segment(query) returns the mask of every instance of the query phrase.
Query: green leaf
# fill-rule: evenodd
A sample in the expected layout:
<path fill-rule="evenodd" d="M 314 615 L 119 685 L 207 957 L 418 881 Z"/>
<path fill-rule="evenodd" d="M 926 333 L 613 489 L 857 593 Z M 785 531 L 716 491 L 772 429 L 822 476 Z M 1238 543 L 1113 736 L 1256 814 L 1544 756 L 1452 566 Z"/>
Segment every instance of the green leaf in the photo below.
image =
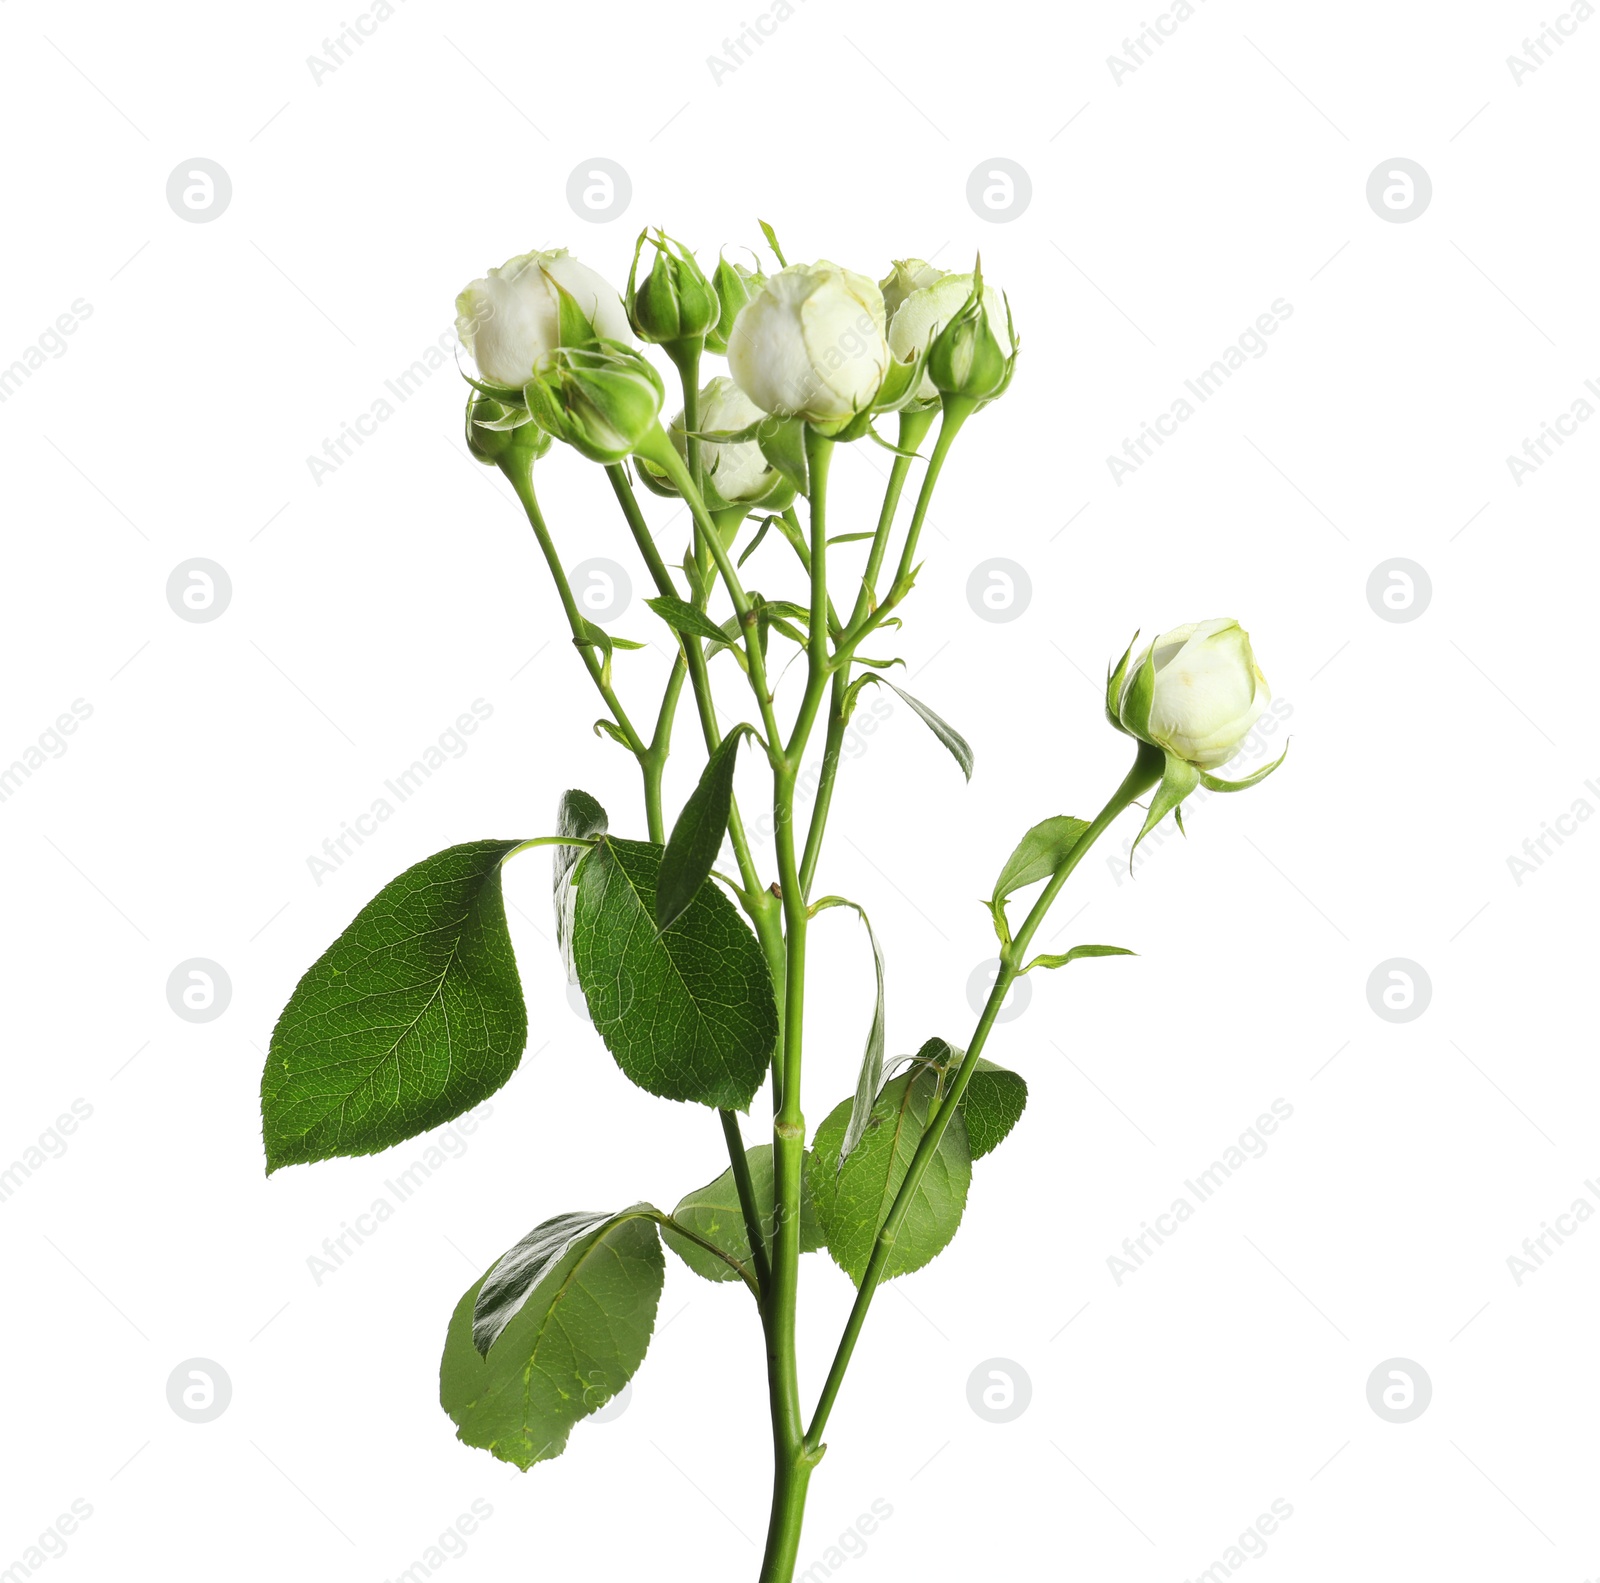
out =
<path fill-rule="evenodd" d="M 878 1233 L 892 1205 L 925 1130 L 941 1078 L 934 1067 L 922 1065 L 886 1084 L 877 1101 L 860 1145 L 841 1166 L 835 1167 L 853 1101 L 847 1100 L 835 1108 L 819 1127 L 808 1164 L 813 1200 L 833 1259 L 860 1285 Z M 958 1111 L 951 1119 L 909 1206 L 884 1269 L 885 1279 L 917 1270 L 932 1260 L 954 1237 L 964 1210 L 972 1171 L 965 1121 Z"/>
<path fill-rule="evenodd" d="M 673 1210 L 671 1218 L 748 1266 L 752 1254 L 731 1167 L 705 1186 L 685 1196 Z M 764 1143 L 746 1151 L 756 1204 L 769 1249 L 776 1233 L 773 1146 Z M 738 1275 L 724 1261 L 665 1226 L 661 1233 L 668 1246 L 698 1275 L 715 1282 L 738 1281 Z M 808 1254 L 825 1246 L 806 1180 L 802 1178 L 801 1223 L 801 1251 Z"/>
<path fill-rule="evenodd" d="M 674 596 L 657 596 L 644 602 L 678 632 L 719 642 L 724 641 L 725 635 L 721 627 L 697 607 Z"/>
<path fill-rule="evenodd" d="M 974 763 L 973 751 L 965 739 L 929 707 L 885 678 L 880 678 L 884 685 L 889 686 L 929 727 L 954 758 L 963 772 L 965 778 L 970 781 Z"/>
<path fill-rule="evenodd" d="M 744 737 L 755 734 L 753 727 L 745 723 L 735 727 L 712 752 L 695 789 L 680 812 L 661 858 L 655 893 L 654 916 L 658 931 L 665 931 L 675 923 L 709 878 L 729 822 L 738 749 Z"/>
<path fill-rule="evenodd" d="M 578 982 L 572 955 L 572 935 L 575 894 L 572 883 L 573 873 L 585 850 L 575 846 L 555 846 L 552 851 L 553 904 L 558 947 L 569 984 Z M 596 799 L 582 790 L 570 789 L 563 796 L 558 806 L 556 828 L 557 835 L 593 839 L 605 834 L 608 828 L 608 815 Z"/>
<path fill-rule="evenodd" d="M 1068 816 L 1053 816 L 1029 829 L 1006 862 L 995 884 L 992 902 L 999 904 L 1016 891 L 1051 875 L 1065 860 L 1089 826 L 1088 822 Z"/>
<path fill-rule="evenodd" d="M 762 542 L 775 520 L 774 516 L 768 515 L 761 523 L 757 531 L 750 542 L 739 556 L 736 563 L 736 568 L 741 568 Z"/>
<path fill-rule="evenodd" d="M 1028 1088 L 1023 1076 L 979 1057 L 962 1098 L 962 1109 L 966 1124 L 971 1158 L 977 1160 L 997 1147 L 1013 1129 L 1027 1104 Z M 957 1065 L 962 1057 L 959 1050 L 956 1054 Z"/>
<path fill-rule="evenodd" d="M 460 1116 L 503 1085 L 516 1068 L 528 1040 L 526 1011 L 504 912 L 499 869 L 519 841 L 483 840 L 452 847 L 420 862 L 384 887 L 301 979 L 274 1029 L 260 1088 L 268 1174 L 288 1164 L 376 1152 Z"/>
<path fill-rule="evenodd" d="M 571 639 L 573 645 L 581 651 L 590 648 L 597 650 L 600 656 L 600 677 L 603 686 L 610 686 L 612 677 L 613 640 L 603 627 L 580 616 L 579 619 L 583 636 Z"/>
<path fill-rule="evenodd" d="M 740 616 L 734 615 L 720 625 L 720 644 L 715 644 L 706 651 L 708 660 L 724 648 L 731 649 L 743 662 L 743 656 L 740 650 L 743 628 Z"/>
<path fill-rule="evenodd" d="M 1058 968 L 1078 959 L 1084 958 L 1138 954 L 1128 949 L 1111 946 L 1090 944 L 1077 946 L 1062 954 L 1043 954 L 1034 958 L 1022 971 L 1031 971 L 1034 967 Z"/>
<path fill-rule="evenodd" d="M 979 1057 L 960 1101 L 966 1123 L 970 1158 L 975 1160 L 992 1151 L 1009 1134 L 1026 1105 L 1028 1090 L 1025 1080 L 1018 1074 Z M 931 1068 L 940 1075 L 940 1093 L 947 1092 L 967 1052 L 940 1038 L 927 1039 L 914 1057 L 901 1057 L 896 1066 L 907 1060 L 919 1067 Z"/>
<path fill-rule="evenodd" d="M 880 682 L 906 704 L 949 751 L 950 756 L 959 764 L 967 780 L 973 778 L 973 751 L 962 734 L 935 713 L 919 698 L 913 698 L 904 688 L 898 687 L 885 675 L 866 674 L 850 683 L 850 690 L 846 691 L 846 721 L 853 714 L 857 696 L 865 682 Z M 867 655 L 855 655 L 853 663 L 859 666 L 878 666 L 884 669 L 906 663 L 903 659 L 867 659 Z"/>
<path fill-rule="evenodd" d="M 562 1454 L 572 1426 L 610 1401 L 635 1373 L 649 1345 L 665 1275 L 663 1255 L 648 1205 L 613 1215 L 568 1215 L 544 1223 L 508 1253 L 459 1301 L 449 1325 L 440 1370 L 440 1403 L 457 1426 L 458 1438 L 524 1470 Z M 485 1357 L 474 1343 L 475 1319 L 487 1296 L 482 1333 L 493 1331 Z"/>
<path fill-rule="evenodd" d="M 829 896 L 814 904 L 813 913 L 837 906 L 851 907 L 858 915 L 867 932 L 874 960 L 876 991 L 874 1012 L 863 1055 L 848 1125 L 841 1141 L 838 1165 L 856 1148 L 867 1125 L 883 1079 L 885 1043 L 885 1009 L 884 958 L 867 914 L 859 905 L 844 898 Z"/>
<path fill-rule="evenodd" d="M 778 1021 L 772 982 L 760 945 L 731 902 L 715 886 L 702 886 L 674 925 L 658 935 L 655 925 L 655 897 L 662 847 L 606 836 L 579 862 L 573 946 L 576 964 L 594 1026 L 630 1081 L 662 1098 L 699 1102 L 717 1108 L 745 1110 L 763 1080 L 777 1039 Z"/>

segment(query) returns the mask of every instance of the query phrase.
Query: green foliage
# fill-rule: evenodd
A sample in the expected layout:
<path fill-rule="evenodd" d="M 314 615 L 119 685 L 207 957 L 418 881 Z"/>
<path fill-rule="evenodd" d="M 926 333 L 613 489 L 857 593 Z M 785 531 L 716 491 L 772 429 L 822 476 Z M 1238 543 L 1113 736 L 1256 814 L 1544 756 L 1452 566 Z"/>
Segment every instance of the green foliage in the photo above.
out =
<path fill-rule="evenodd" d="M 1018 1121 L 1027 1103 L 1028 1085 L 1020 1074 L 979 1057 L 962 1098 L 962 1110 L 966 1122 L 971 1159 L 976 1160 L 991 1152 L 1006 1138 Z"/>
<path fill-rule="evenodd" d="M 680 633 L 709 639 L 714 642 L 724 641 L 725 634 L 720 626 L 696 606 L 674 596 L 656 596 L 648 599 L 644 602 L 675 630 Z"/>
<path fill-rule="evenodd" d="M 882 1083 L 885 1051 L 885 1003 L 884 956 L 868 916 L 858 904 L 839 897 L 829 896 L 814 904 L 813 913 L 839 906 L 849 907 L 857 913 L 866 929 L 873 956 L 875 975 L 875 1003 L 848 1123 L 840 1144 L 839 1164 L 857 1147 L 870 1117 L 872 1107 Z"/>
<path fill-rule="evenodd" d="M 614 1215 L 567 1215 L 544 1223 L 508 1253 L 460 1299 L 450 1322 L 440 1368 L 440 1403 L 457 1426 L 458 1438 L 522 1469 L 562 1454 L 572 1425 L 604 1406 L 633 1376 L 644 1356 L 653 1330 L 665 1272 L 663 1255 L 649 1206 L 641 1205 Z M 483 1351 L 474 1341 L 475 1328 L 485 1343 Z"/>
<path fill-rule="evenodd" d="M 662 856 L 656 886 L 654 916 L 658 930 L 665 931 L 676 922 L 710 875 L 729 823 L 738 748 L 744 737 L 755 733 L 749 725 L 740 725 L 727 735 L 710 756 L 698 784 L 680 812 Z"/>
<path fill-rule="evenodd" d="M 1053 816 L 1031 827 L 1011 854 L 997 879 L 989 905 L 996 932 L 1002 944 L 1009 944 L 1011 936 L 1005 905 L 1006 899 L 1018 890 L 1051 876 L 1068 857 L 1089 826 L 1088 822 L 1068 816 Z"/>
<path fill-rule="evenodd" d="M 503 1085 L 516 1068 L 527 1042 L 527 1016 L 504 913 L 500 869 L 519 841 L 483 840 L 452 847 L 418 863 L 383 888 L 304 975 L 274 1028 L 260 1086 L 268 1174 L 286 1165 L 376 1152 L 457 1117 Z"/>
<path fill-rule="evenodd" d="M 995 884 L 993 900 L 997 905 L 1016 891 L 1051 875 L 1065 860 L 1088 827 L 1087 821 L 1067 816 L 1054 816 L 1039 823 L 1028 830 L 1006 862 Z"/>
<path fill-rule="evenodd" d="M 731 1167 L 705 1186 L 684 1196 L 670 1218 L 748 1267 L 752 1253 Z M 745 1151 L 759 1220 L 770 1252 L 776 1233 L 773 1146 L 764 1143 Z M 698 1275 L 715 1282 L 738 1281 L 738 1275 L 727 1263 L 666 1226 L 661 1233 L 668 1246 Z M 825 1245 L 808 1186 L 802 1182 L 800 1251 L 813 1252 Z"/>
<path fill-rule="evenodd" d="M 859 1286 L 876 1240 L 927 1127 L 940 1084 L 940 1073 L 932 1065 L 921 1065 L 887 1083 L 875 1103 L 860 1144 L 841 1164 L 836 1164 L 853 1102 L 846 1099 L 819 1126 L 807 1167 L 813 1201 L 832 1256 Z M 953 1238 L 964 1211 L 972 1171 L 966 1125 L 959 1111 L 953 1115 L 910 1201 L 883 1272 L 886 1279 L 914 1271 L 931 1261 Z"/>
<path fill-rule="evenodd" d="M 1018 1074 L 980 1057 L 976 1062 L 960 1101 L 967 1128 L 969 1152 L 973 1161 L 992 1151 L 1012 1130 L 1026 1105 L 1028 1092 L 1026 1081 Z M 940 1093 L 947 1093 L 967 1052 L 936 1036 L 926 1041 L 911 1062 L 932 1067 L 940 1076 Z"/>
<path fill-rule="evenodd" d="M 1031 971 L 1034 967 L 1059 968 L 1077 959 L 1121 955 L 1136 955 L 1132 950 L 1108 945 L 1088 944 L 1074 947 L 1064 953 L 1052 954 L 1042 954 L 1033 958 L 1023 971 Z"/>
<path fill-rule="evenodd" d="M 655 844 L 604 836 L 577 867 L 573 955 L 593 1023 L 626 1076 L 656 1096 L 744 1111 L 764 1078 L 777 1039 L 778 1019 L 771 978 L 759 944 L 730 901 L 714 886 L 701 886 L 672 927 L 656 933 L 656 891 L 663 849 Z"/>
<path fill-rule="evenodd" d="M 558 946 L 569 983 L 577 983 L 576 969 L 572 958 L 572 935 L 575 893 L 571 878 L 586 849 L 576 845 L 557 845 L 552 849 L 553 901 Z M 564 794 L 558 806 L 556 827 L 558 835 L 592 841 L 605 834 L 608 828 L 608 815 L 599 802 L 583 790 L 571 789 Z"/>
<path fill-rule="evenodd" d="M 966 780 L 970 781 L 975 761 L 973 750 L 963 736 L 927 705 L 883 677 L 874 678 L 889 688 L 918 715 L 950 753 L 961 769 Z"/>

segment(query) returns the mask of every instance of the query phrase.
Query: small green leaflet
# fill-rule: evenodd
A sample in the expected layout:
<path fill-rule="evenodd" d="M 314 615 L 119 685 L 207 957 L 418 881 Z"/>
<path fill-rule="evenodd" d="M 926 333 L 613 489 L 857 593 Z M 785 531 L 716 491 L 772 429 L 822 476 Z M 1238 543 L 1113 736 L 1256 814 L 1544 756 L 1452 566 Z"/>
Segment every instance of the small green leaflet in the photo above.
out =
<path fill-rule="evenodd" d="M 1006 899 L 1016 891 L 1052 875 L 1066 859 L 1089 826 L 1088 822 L 1068 816 L 1054 816 L 1035 825 L 1027 831 L 1008 859 L 997 879 L 989 906 L 997 936 L 1003 945 L 1009 945 L 1011 937 L 1005 906 Z"/>
<path fill-rule="evenodd" d="M 501 863 L 521 842 L 485 839 L 453 847 L 421 861 L 384 887 L 303 976 L 274 1028 L 260 1088 L 268 1174 L 289 1164 L 376 1152 L 455 1118 L 500 1088 L 514 1072 L 527 1043 L 527 1015 L 506 922 L 500 879 Z"/>
<path fill-rule="evenodd" d="M 440 1403 L 456 1424 L 458 1438 L 524 1470 L 562 1454 L 572 1426 L 610 1401 L 636 1372 L 651 1339 L 665 1274 L 664 1258 L 650 1207 L 641 1205 L 614 1215 L 567 1215 L 538 1227 L 462 1297 L 450 1321 L 440 1368 Z M 491 1301 L 480 1329 L 490 1340 L 485 1356 L 474 1342 L 475 1319 L 487 1296 Z"/>
<path fill-rule="evenodd" d="M 731 1167 L 705 1186 L 685 1196 L 672 1212 L 672 1219 L 748 1266 L 750 1259 L 750 1247 Z M 761 1144 L 746 1151 L 755 1199 L 769 1247 L 776 1229 L 773 1210 L 775 1198 L 772 1144 Z M 661 1233 L 668 1246 L 698 1275 L 715 1282 L 734 1282 L 740 1278 L 725 1262 L 665 1226 Z M 824 1241 L 807 1186 L 802 1178 L 801 1251 L 806 1254 L 822 1248 Z"/>
<path fill-rule="evenodd" d="M 833 1258 L 859 1286 L 878 1236 L 925 1130 L 941 1076 L 933 1066 L 922 1065 L 890 1081 L 879 1095 L 861 1143 L 839 1168 L 835 1165 L 853 1101 L 845 1100 L 820 1125 L 808 1162 L 813 1201 Z M 972 1172 L 966 1125 L 960 1113 L 952 1115 L 907 1212 L 884 1270 L 885 1279 L 917 1270 L 932 1260 L 954 1237 L 964 1210 Z"/>
<path fill-rule="evenodd" d="M 870 673 L 858 679 L 856 687 L 868 682 L 876 682 L 888 687 L 918 715 L 950 753 L 962 770 L 965 778 L 970 781 L 975 761 L 973 751 L 965 739 L 928 706 L 879 674 Z M 901 663 L 897 661 L 879 662 L 856 655 L 854 663 L 870 665 Z"/>
<path fill-rule="evenodd" d="M 725 635 L 721 627 L 699 608 L 674 596 L 662 596 L 647 599 L 645 603 L 678 632 L 708 639 L 719 643 L 724 641 Z"/>
<path fill-rule="evenodd" d="M 738 557 L 736 564 L 737 568 L 742 568 L 745 563 L 760 545 L 776 518 L 769 514 L 763 520 L 750 542 Z"/>
<path fill-rule="evenodd" d="M 709 878 L 729 823 L 738 748 L 745 735 L 755 736 L 754 728 L 745 723 L 735 727 L 712 752 L 695 789 L 678 816 L 662 856 L 655 894 L 655 919 L 658 930 L 665 931 L 673 925 Z"/>
<path fill-rule="evenodd" d="M 837 906 L 853 908 L 866 929 L 873 956 L 876 987 L 874 1012 L 863 1055 L 849 1121 L 841 1141 L 838 1164 L 842 1165 L 846 1157 L 856 1148 L 867 1125 L 883 1078 L 885 1043 L 885 1003 L 884 958 L 867 914 L 858 904 L 841 897 L 827 897 L 814 904 L 813 913 Z"/>
<path fill-rule="evenodd" d="M 730 901 L 714 886 L 701 886 L 672 927 L 658 934 L 655 925 L 655 897 L 662 847 L 606 836 L 579 862 L 573 940 L 574 959 L 594 1026 L 629 1080 L 657 1096 L 744 1111 L 764 1078 L 777 1039 L 778 1021 L 772 982 L 759 944 Z"/>
<path fill-rule="evenodd" d="M 609 687 L 612 679 L 612 658 L 614 649 L 631 650 L 640 650 L 647 646 L 643 643 L 623 638 L 610 633 L 596 623 L 580 617 L 584 636 L 572 638 L 572 642 L 580 651 L 591 648 L 598 650 L 601 657 L 601 681 Z"/>
<path fill-rule="evenodd" d="M 1090 944 L 1075 947 L 1064 953 L 1039 955 L 1029 962 L 1023 972 L 1030 971 L 1035 967 L 1058 968 L 1078 959 L 1119 955 L 1136 955 L 1132 950 L 1111 946 Z"/>
<path fill-rule="evenodd" d="M 1052 875 L 1070 853 L 1088 827 L 1088 822 L 1068 816 L 1054 816 L 1037 824 L 1027 831 L 1005 864 L 995 884 L 993 899 L 996 906 L 1016 891 Z"/>
<path fill-rule="evenodd" d="M 575 894 L 571 877 L 585 849 L 581 847 L 557 845 L 552 849 L 553 899 L 558 947 L 569 984 L 578 982 L 571 942 Z M 564 794 L 558 806 L 556 829 L 557 835 L 593 839 L 605 834 L 608 828 L 608 816 L 597 800 L 584 791 L 573 789 Z"/>

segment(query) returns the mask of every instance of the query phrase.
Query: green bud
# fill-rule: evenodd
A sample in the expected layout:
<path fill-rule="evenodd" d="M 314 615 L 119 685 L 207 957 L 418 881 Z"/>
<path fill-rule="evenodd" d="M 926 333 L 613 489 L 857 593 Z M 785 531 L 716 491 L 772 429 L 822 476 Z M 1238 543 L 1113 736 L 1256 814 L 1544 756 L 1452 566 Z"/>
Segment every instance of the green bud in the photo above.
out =
<path fill-rule="evenodd" d="M 719 354 L 725 354 L 734 322 L 739 312 L 766 285 L 766 276 L 721 258 L 712 278 L 712 284 L 719 301 L 720 315 L 715 325 L 706 332 L 705 343 L 707 348 Z"/>
<path fill-rule="evenodd" d="M 652 238 L 645 229 L 638 238 L 625 300 L 630 323 L 644 341 L 660 344 L 700 340 L 718 325 L 721 311 L 719 296 L 689 250 L 657 230 Z M 640 257 L 647 238 L 656 251 L 653 266 L 642 284 L 637 280 Z"/>
<path fill-rule="evenodd" d="M 465 436 L 468 449 L 475 458 L 487 465 L 509 466 L 520 462 L 529 466 L 548 452 L 552 443 L 551 436 L 535 422 L 527 409 L 474 391 L 469 396 L 466 409 Z"/>
<path fill-rule="evenodd" d="M 564 440 L 589 459 L 610 465 L 625 459 L 656 427 L 664 395 L 661 377 L 642 353 L 612 341 L 589 346 L 559 348 L 541 358 L 533 378 L 524 389 L 524 398 L 537 423 L 555 437 Z"/>
<path fill-rule="evenodd" d="M 947 322 L 933 340 L 927 355 L 926 374 L 928 381 L 939 394 L 985 403 L 999 397 L 1010 383 L 1016 360 L 1016 343 L 1008 308 L 1003 329 L 992 321 L 990 309 L 993 292 L 985 293 L 980 265 L 975 267 L 970 293 L 963 307 Z"/>

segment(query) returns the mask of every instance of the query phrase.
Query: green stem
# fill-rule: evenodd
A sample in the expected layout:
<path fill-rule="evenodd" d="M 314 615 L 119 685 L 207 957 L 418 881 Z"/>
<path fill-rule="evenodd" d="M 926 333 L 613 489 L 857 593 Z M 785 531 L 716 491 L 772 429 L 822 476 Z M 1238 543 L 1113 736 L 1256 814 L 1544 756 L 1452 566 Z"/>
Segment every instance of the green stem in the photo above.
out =
<path fill-rule="evenodd" d="M 691 679 L 708 754 L 720 744 L 721 734 L 716 718 L 707 664 L 699 638 L 679 633 L 685 670 L 672 672 L 652 743 L 646 750 L 646 800 L 653 795 L 659 813 L 661 779 L 670 745 L 672 713 L 685 674 Z M 607 468 L 614 491 L 659 594 L 678 598 L 677 590 L 651 534 L 623 466 Z M 762 889 L 736 802 L 730 805 L 729 832 L 745 891 L 754 894 Z M 651 840 L 665 842 L 664 820 L 660 836 L 652 832 Z M 694 603 L 703 608 L 703 597 L 697 593 Z"/>
<path fill-rule="evenodd" d="M 759 1583 L 792 1583 L 798 1559 L 808 1485 L 815 1464 L 801 1459 L 780 1460 L 776 1468 L 772 1509 Z"/>
<path fill-rule="evenodd" d="M 826 494 L 829 469 L 835 442 L 808 426 L 806 433 L 811 537 L 809 563 L 811 592 L 807 684 L 784 755 L 792 771 L 798 768 L 829 678 L 831 662 L 828 627 Z"/>
<path fill-rule="evenodd" d="M 605 675 L 605 668 L 587 641 L 587 621 L 580 611 L 538 505 L 533 485 L 531 460 L 523 459 L 519 464 L 502 468 L 522 504 L 553 578 L 580 656 L 594 683 L 611 712 L 630 749 L 642 764 L 648 749 L 633 726 Z"/>
<path fill-rule="evenodd" d="M 1163 758 L 1159 752 L 1141 744 L 1132 769 L 1050 878 L 1012 942 L 1002 953 L 1001 968 L 953 1082 L 930 1120 L 879 1233 L 805 1439 L 806 1449 L 814 1455 L 822 1450 L 821 1439 L 899 1229 L 961 1099 L 1034 934 L 1068 878 L 1096 840 L 1124 810 L 1161 780 Z"/>
<path fill-rule="evenodd" d="M 766 1551 L 761 1576 L 763 1583 L 789 1583 L 799 1541 L 806 1485 L 816 1457 L 808 1456 L 798 1380 L 796 1329 L 805 1120 L 801 1106 L 801 1070 L 807 925 L 807 911 L 801 894 L 793 840 L 794 775 L 787 763 L 774 770 L 775 831 L 784 922 L 785 976 L 777 1106 L 774 1122 L 774 1237 L 771 1279 L 763 1308 L 774 1453 L 774 1487 Z"/>
<path fill-rule="evenodd" d="M 703 337 L 690 340 L 666 343 L 663 348 L 678 371 L 681 389 L 688 468 L 698 490 L 703 488 L 703 473 L 701 459 L 701 443 L 698 438 L 699 422 L 699 366 L 703 345 Z"/>
<path fill-rule="evenodd" d="M 829 675 L 826 490 L 833 441 L 807 429 L 810 530 L 810 621 L 807 687 L 787 747 L 774 766 L 774 832 L 784 924 L 785 969 L 780 1068 L 774 1124 L 774 1252 L 768 1296 L 763 1312 L 768 1354 L 769 1389 L 774 1445 L 774 1486 L 761 1583 L 790 1583 L 797 1556 L 809 1478 L 821 1455 L 807 1445 L 799 1390 L 796 1339 L 803 1169 L 806 1128 L 801 1099 L 805 967 L 809 916 L 796 855 L 794 808 L 796 772 Z"/>
<path fill-rule="evenodd" d="M 755 1280 L 741 1262 L 708 1240 L 702 1237 L 664 1212 L 652 1209 L 646 1212 L 644 1217 L 652 1220 L 715 1256 L 730 1267 L 747 1286 L 759 1303 L 761 1299 L 761 1293 Z"/>
<path fill-rule="evenodd" d="M 782 739 L 775 716 L 753 610 L 736 569 L 687 468 L 660 424 L 637 449 L 637 454 L 666 473 L 690 507 L 702 546 L 709 550 L 730 597 L 741 626 L 748 665 L 748 679 L 755 694 L 770 755 L 775 759 L 781 752 Z"/>
<path fill-rule="evenodd" d="M 962 426 L 975 408 L 975 404 L 963 398 L 945 396 L 940 424 L 897 569 L 894 583 L 901 584 L 913 569 L 915 554 L 929 506 L 946 456 Z"/>
<path fill-rule="evenodd" d="M 800 874 L 804 894 L 809 897 L 820 853 L 841 755 L 846 723 L 843 712 L 844 698 L 851 677 L 848 659 L 833 672 L 822 767 L 807 834 Z M 912 459 L 909 455 L 897 455 L 892 466 L 862 582 L 849 623 L 853 629 L 876 604 L 875 586 Z M 897 448 L 903 452 L 914 451 L 925 436 L 934 415 L 932 408 L 917 412 L 901 412 Z"/>

